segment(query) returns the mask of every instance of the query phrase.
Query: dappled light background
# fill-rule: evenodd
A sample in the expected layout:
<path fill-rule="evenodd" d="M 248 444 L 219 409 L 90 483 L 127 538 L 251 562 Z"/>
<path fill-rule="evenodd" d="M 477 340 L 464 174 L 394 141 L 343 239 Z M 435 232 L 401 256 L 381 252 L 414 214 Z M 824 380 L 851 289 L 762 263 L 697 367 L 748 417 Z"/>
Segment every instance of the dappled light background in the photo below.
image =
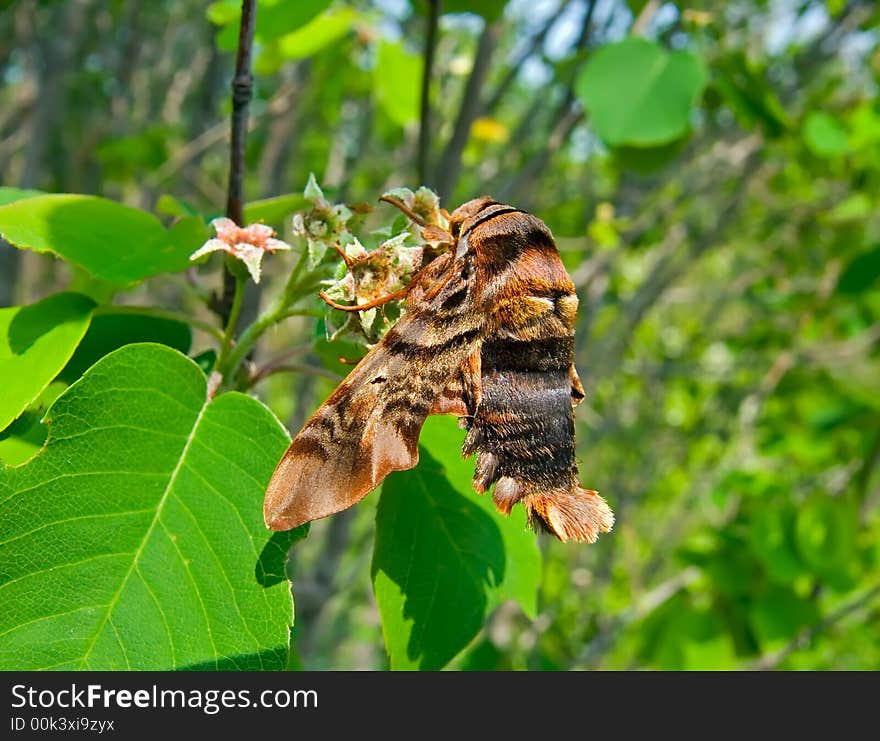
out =
<path fill-rule="evenodd" d="M 871 0 L 749 0 L 659 3 L 654 0 L 494 0 L 441 2 L 435 44 L 427 42 L 433 4 L 422 0 L 260 0 L 245 189 L 248 200 L 301 193 L 311 172 L 332 201 L 371 204 L 390 187 L 430 185 L 449 209 L 485 193 L 541 216 L 553 231 L 580 298 L 575 360 L 588 395 L 576 412 L 581 483 L 605 495 L 617 515 L 615 530 L 594 545 L 563 544 L 540 535 L 543 571 L 536 618 L 528 618 L 513 601 L 502 605 L 452 666 L 463 669 L 875 669 L 880 667 L 880 362 L 880 105 L 880 11 Z M 2 186 L 99 195 L 172 217 L 190 212 L 221 216 L 226 199 L 231 78 L 240 1 L 20 0 L 0 5 L 0 168 Z M 297 662 L 303 668 L 384 668 L 387 664 L 370 581 L 370 559 L 378 498 L 375 494 L 345 513 L 318 522 L 293 551 Z M 298 349 L 287 373 L 274 375 L 254 390 L 294 432 L 332 388 L 344 367 L 322 366 L 309 349 L 321 332 L 312 319 L 298 317 L 266 336 L 260 355 Z M 101 290 L 53 258 L 0 245 L 0 306 L 34 302 L 60 289 Z M 177 306 L 211 318 L 179 274 L 123 294 L 116 301 Z M 278 291 L 296 256 L 267 260 L 264 281 L 246 297 L 245 315 L 251 316 Z M 419 97 L 427 58 L 431 59 L 430 107 Z"/>

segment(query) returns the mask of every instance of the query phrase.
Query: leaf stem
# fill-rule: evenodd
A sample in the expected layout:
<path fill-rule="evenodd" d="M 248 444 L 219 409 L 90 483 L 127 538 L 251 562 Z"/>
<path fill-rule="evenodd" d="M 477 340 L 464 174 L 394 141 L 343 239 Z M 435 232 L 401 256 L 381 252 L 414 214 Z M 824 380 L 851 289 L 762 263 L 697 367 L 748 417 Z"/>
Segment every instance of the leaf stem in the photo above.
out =
<path fill-rule="evenodd" d="M 237 276 L 235 278 L 235 284 L 229 316 L 225 331 L 216 363 L 216 368 L 220 370 L 227 357 L 232 349 L 235 330 L 240 315 L 245 289 L 246 280 Z M 224 380 L 227 375 L 224 373 Z"/>
<path fill-rule="evenodd" d="M 233 377 L 238 368 L 255 344 L 268 329 L 286 317 L 296 315 L 314 315 L 314 312 L 306 309 L 291 309 L 293 304 L 311 292 L 314 282 L 312 274 L 304 271 L 307 263 L 308 253 L 303 250 L 282 292 L 258 318 L 243 332 L 238 341 L 231 349 L 227 356 L 218 358 L 217 369 L 226 380 Z"/>

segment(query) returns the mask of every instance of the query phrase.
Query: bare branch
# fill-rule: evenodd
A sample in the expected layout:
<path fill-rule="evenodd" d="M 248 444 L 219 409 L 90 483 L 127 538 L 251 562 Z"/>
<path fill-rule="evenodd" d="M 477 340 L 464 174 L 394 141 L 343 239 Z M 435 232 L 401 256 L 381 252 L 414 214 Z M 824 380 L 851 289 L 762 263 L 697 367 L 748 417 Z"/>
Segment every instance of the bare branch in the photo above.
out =
<path fill-rule="evenodd" d="M 859 596 L 847 602 L 814 625 L 802 631 L 787 645 L 775 652 L 760 658 L 753 664 L 752 668 L 760 670 L 770 670 L 778 668 L 790 655 L 807 647 L 814 638 L 832 628 L 838 623 L 850 615 L 869 606 L 876 599 L 880 596 L 880 582 Z"/>
<path fill-rule="evenodd" d="M 245 148 L 248 125 L 248 114 L 253 84 L 251 69 L 253 40 L 254 36 L 257 0 L 243 0 L 235 71 L 232 81 L 232 101 L 230 163 L 226 211 L 226 216 L 239 225 L 243 226 L 245 155 Z M 224 263 L 222 292 L 213 308 L 225 326 L 229 320 L 236 286 L 236 280 Z"/>
<path fill-rule="evenodd" d="M 447 199 L 451 194 L 459 177 L 462 155 L 468 140 L 473 122 L 482 113 L 481 92 L 490 68 L 491 58 L 501 29 L 500 22 L 494 22 L 486 25 L 480 37 L 471 73 L 465 88 L 452 136 L 444 152 L 436 181 L 441 199 Z"/>
<path fill-rule="evenodd" d="M 431 124 L 430 88 L 437 42 L 440 10 L 440 0 L 428 0 L 428 6 L 427 31 L 425 44 L 420 107 L 420 121 L 418 143 L 417 175 L 419 184 L 429 185 L 429 159 Z"/>

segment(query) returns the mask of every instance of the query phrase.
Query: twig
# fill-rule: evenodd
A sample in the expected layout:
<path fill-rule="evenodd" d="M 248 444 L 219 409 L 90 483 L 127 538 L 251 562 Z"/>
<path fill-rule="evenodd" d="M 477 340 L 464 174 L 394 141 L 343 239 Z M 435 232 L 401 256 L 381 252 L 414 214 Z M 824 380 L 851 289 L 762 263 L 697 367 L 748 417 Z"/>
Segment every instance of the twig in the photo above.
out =
<path fill-rule="evenodd" d="M 249 105 L 252 93 L 253 79 L 251 72 L 251 64 L 257 0 L 243 0 L 235 71 L 232 81 L 232 104 L 229 178 L 226 211 L 226 216 L 238 225 L 243 226 L 245 151 Z M 214 308 L 222 320 L 224 326 L 228 324 L 233 307 L 233 298 L 236 292 L 236 279 L 229 270 L 224 267 L 222 293 Z"/>
<path fill-rule="evenodd" d="M 304 373 L 327 378 L 337 383 L 343 380 L 344 377 L 338 374 L 320 367 L 304 363 L 291 363 L 287 364 L 280 364 L 270 368 L 264 367 L 256 371 L 251 375 L 249 386 L 250 388 L 266 378 L 279 373 Z"/>
<path fill-rule="evenodd" d="M 661 2 L 658 0 L 649 0 L 635 19 L 631 29 L 632 36 L 644 36 L 647 29 L 654 17 L 661 7 Z"/>
<path fill-rule="evenodd" d="M 808 646 L 811 641 L 818 635 L 824 632 L 854 612 L 867 606 L 874 600 L 880 596 L 880 582 L 856 598 L 846 603 L 814 625 L 802 631 L 791 641 L 787 645 L 775 652 L 759 658 L 751 667 L 760 670 L 771 670 L 776 668 L 792 654 Z"/>
<path fill-rule="evenodd" d="M 508 71 L 489 96 L 484 108 L 486 112 L 494 111 L 514 82 L 524 63 L 540 49 L 551 29 L 570 4 L 570 0 L 563 0 L 537 33 L 533 34 L 526 47 L 510 65 Z"/>
<path fill-rule="evenodd" d="M 701 572 L 695 567 L 689 567 L 662 583 L 647 593 L 634 605 L 611 619 L 603 626 L 595 637 L 586 644 L 571 667 L 578 668 L 592 665 L 598 657 L 602 655 L 614 641 L 621 630 L 650 614 L 663 604 L 698 580 Z"/>
<path fill-rule="evenodd" d="M 420 110 L 420 125 L 419 130 L 417 163 L 418 171 L 418 182 L 423 185 L 429 185 L 429 157 L 431 108 L 430 103 L 430 86 L 436 49 L 440 10 L 440 0 L 428 0 L 427 34 L 425 44 Z"/>
<path fill-rule="evenodd" d="M 519 171 L 515 178 L 504 183 L 497 190 L 500 199 L 505 200 L 520 192 L 527 183 L 531 184 L 544 168 L 555 152 L 559 150 L 566 141 L 574 128 L 584 117 L 583 109 L 576 101 L 574 86 L 581 59 L 572 67 L 562 99 L 551 118 L 552 124 L 552 131 L 546 142 Z M 593 16 L 598 0 L 589 1 L 574 48 L 576 54 L 582 53 L 587 47 L 591 33 Z M 514 141 L 521 141 L 527 134 L 532 125 L 532 118 L 545 106 L 544 101 L 540 96 L 519 122 L 512 137 Z"/>
<path fill-rule="evenodd" d="M 501 27 L 498 22 L 488 23 L 480 37 L 471 73 L 467 81 L 452 135 L 444 151 L 437 179 L 437 189 L 441 199 L 448 199 L 459 177 L 462 156 L 469 137 L 472 124 L 482 111 L 481 92 L 490 68 L 491 59 Z"/>

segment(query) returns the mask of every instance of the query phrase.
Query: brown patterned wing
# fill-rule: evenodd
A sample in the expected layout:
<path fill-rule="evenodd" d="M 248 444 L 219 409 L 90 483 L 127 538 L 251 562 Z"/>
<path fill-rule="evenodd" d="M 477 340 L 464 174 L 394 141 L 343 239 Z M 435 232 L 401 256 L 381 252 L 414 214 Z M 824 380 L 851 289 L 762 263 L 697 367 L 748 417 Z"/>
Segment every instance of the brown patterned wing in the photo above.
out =
<path fill-rule="evenodd" d="M 264 520 L 272 530 L 286 530 L 351 507 L 379 484 L 390 471 L 412 468 L 418 461 L 418 438 L 426 417 L 436 407 L 442 392 L 480 346 L 485 318 L 474 310 L 474 269 L 470 253 L 457 257 L 447 253 L 437 258 L 421 275 L 410 291 L 406 313 L 319 408 L 300 431 L 277 466 L 268 487 L 264 504 Z"/>

